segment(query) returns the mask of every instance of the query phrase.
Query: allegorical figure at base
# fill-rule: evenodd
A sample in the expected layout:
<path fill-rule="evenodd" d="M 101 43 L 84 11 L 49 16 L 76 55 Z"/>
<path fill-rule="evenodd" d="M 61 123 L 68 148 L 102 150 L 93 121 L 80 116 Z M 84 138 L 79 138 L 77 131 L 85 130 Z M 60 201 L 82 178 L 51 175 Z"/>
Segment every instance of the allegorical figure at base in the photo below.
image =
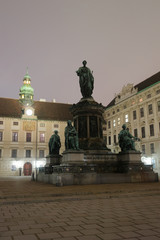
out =
<path fill-rule="evenodd" d="M 48 144 L 49 148 L 49 155 L 55 155 L 59 154 L 59 152 L 61 145 L 60 136 L 59 138 L 58 132 L 59 131 L 55 130 L 53 135 L 51 137 Z"/>
<path fill-rule="evenodd" d="M 135 140 L 139 140 L 138 141 L 141 139 L 135 137 L 130 134 L 129 130 L 126 126 L 126 124 L 123 124 L 122 126 L 122 130 L 120 132 L 118 136 L 119 144 L 120 147 L 122 152 L 123 152 L 127 151 L 132 150 L 136 151 L 135 146 Z"/>
<path fill-rule="evenodd" d="M 78 134 L 74 126 L 72 126 L 72 124 L 71 120 L 68 120 L 67 123 L 67 125 L 65 129 L 65 148 L 66 150 L 70 149 L 75 150 L 79 150 L 78 138 Z"/>

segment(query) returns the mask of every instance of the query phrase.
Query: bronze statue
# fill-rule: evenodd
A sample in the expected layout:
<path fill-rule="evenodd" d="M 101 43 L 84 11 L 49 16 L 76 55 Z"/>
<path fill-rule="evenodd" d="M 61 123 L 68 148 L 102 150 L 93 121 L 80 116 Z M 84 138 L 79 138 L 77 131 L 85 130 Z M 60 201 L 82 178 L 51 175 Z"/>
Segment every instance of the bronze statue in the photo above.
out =
<path fill-rule="evenodd" d="M 67 125 L 65 129 L 65 146 L 66 150 L 70 149 L 75 150 L 79 150 L 78 141 L 78 135 L 76 130 L 74 126 L 72 126 L 71 120 L 68 120 L 67 123 Z"/>
<path fill-rule="evenodd" d="M 127 151 L 132 150 L 136 151 L 135 146 L 135 140 L 140 140 L 140 139 L 133 136 L 129 133 L 129 129 L 127 128 L 125 124 L 122 125 L 122 130 L 120 132 L 118 136 L 119 144 L 120 147 L 122 152 L 123 152 Z"/>
<path fill-rule="evenodd" d="M 53 135 L 51 137 L 48 144 L 49 148 L 49 155 L 55 155 L 59 154 L 59 152 L 61 145 L 60 137 L 58 136 L 58 132 L 59 131 L 55 130 Z"/>
<path fill-rule="evenodd" d="M 81 91 L 83 98 L 87 98 L 91 97 L 93 91 L 94 85 L 94 78 L 89 68 L 87 67 L 86 66 L 87 62 L 85 60 L 81 63 L 83 63 L 83 67 L 80 67 L 76 72 L 79 77 L 79 82 Z"/>

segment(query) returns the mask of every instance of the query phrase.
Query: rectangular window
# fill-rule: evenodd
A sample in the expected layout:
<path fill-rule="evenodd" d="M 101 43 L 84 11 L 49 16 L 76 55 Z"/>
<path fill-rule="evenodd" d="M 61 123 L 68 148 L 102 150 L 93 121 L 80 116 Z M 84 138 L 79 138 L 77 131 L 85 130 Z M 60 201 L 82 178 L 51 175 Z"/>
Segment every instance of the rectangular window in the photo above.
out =
<path fill-rule="evenodd" d="M 18 142 L 18 132 L 12 132 L 12 142 Z"/>
<path fill-rule="evenodd" d="M 45 142 L 45 133 L 40 133 L 40 142 Z"/>
<path fill-rule="evenodd" d="M 150 146 L 150 150 L 151 154 L 155 153 L 154 147 L 154 143 L 151 143 Z"/>
<path fill-rule="evenodd" d="M 120 118 L 118 118 L 118 125 L 120 125 Z"/>
<path fill-rule="evenodd" d="M 112 128 L 111 127 L 111 123 L 112 122 L 108 121 L 108 129 Z"/>
<path fill-rule="evenodd" d="M 135 120 L 137 118 L 136 111 L 135 109 L 133 112 L 133 120 Z"/>
<path fill-rule="evenodd" d="M 147 98 L 151 98 L 151 94 L 149 94 L 148 93 Z"/>
<path fill-rule="evenodd" d="M 152 123 L 150 126 L 150 136 L 154 136 L 154 125 Z"/>
<path fill-rule="evenodd" d="M 26 133 L 26 142 L 31 142 L 31 133 Z"/>
<path fill-rule="evenodd" d="M 59 128 L 59 125 L 58 124 L 54 124 L 54 128 Z"/>
<path fill-rule="evenodd" d="M 140 117 L 144 117 L 144 108 L 140 108 Z"/>
<path fill-rule="evenodd" d="M 17 149 L 12 149 L 11 156 L 13 158 L 17 158 Z"/>
<path fill-rule="evenodd" d="M 152 104 L 149 104 L 148 107 L 148 112 L 149 114 L 153 114 Z"/>
<path fill-rule="evenodd" d="M 45 127 L 45 123 L 40 123 L 40 127 Z"/>
<path fill-rule="evenodd" d="M 136 129 L 134 129 L 134 137 L 138 137 L 138 130 Z"/>
<path fill-rule="evenodd" d="M 0 149 L 0 158 L 2 158 L 2 149 Z"/>
<path fill-rule="evenodd" d="M 31 150 L 26 150 L 26 158 L 30 158 L 31 156 Z"/>
<path fill-rule="evenodd" d="M 116 144 L 116 135 L 114 135 L 114 144 Z"/>
<path fill-rule="evenodd" d="M 126 114 L 125 117 L 125 122 L 128 122 L 128 114 Z"/>
<path fill-rule="evenodd" d="M 160 93 L 160 89 L 159 88 L 156 92 L 156 94 L 159 94 Z"/>
<path fill-rule="evenodd" d="M 145 145 L 142 145 L 142 154 L 145 154 Z"/>
<path fill-rule="evenodd" d="M 116 120 L 114 118 L 113 123 L 114 128 L 116 125 Z"/>
<path fill-rule="evenodd" d="M 0 132 L 0 141 L 3 141 L 3 132 Z"/>
<path fill-rule="evenodd" d="M 0 125 L 3 125 L 3 121 L 0 121 Z"/>
<path fill-rule="evenodd" d="M 157 105 L 158 112 L 160 112 L 160 100 L 159 102 L 158 100 Z"/>
<path fill-rule="evenodd" d="M 108 139 L 109 145 L 111 145 L 111 137 L 110 135 Z"/>
<path fill-rule="evenodd" d="M 44 150 L 39 150 L 39 158 L 44 158 Z"/>
<path fill-rule="evenodd" d="M 14 123 L 12 124 L 17 126 L 19 123 L 17 122 L 12 122 Z"/>
<path fill-rule="evenodd" d="M 145 138 L 145 127 L 142 127 L 141 130 L 142 138 Z"/>

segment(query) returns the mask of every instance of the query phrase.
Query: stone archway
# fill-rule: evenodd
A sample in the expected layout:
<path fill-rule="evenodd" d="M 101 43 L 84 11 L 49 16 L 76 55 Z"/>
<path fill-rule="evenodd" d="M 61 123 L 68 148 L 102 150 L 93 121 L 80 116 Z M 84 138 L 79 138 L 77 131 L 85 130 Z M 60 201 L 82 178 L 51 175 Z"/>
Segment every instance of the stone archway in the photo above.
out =
<path fill-rule="evenodd" d="M 25 176 L 31 176 L 32 172 L 32 164 L 30 162 L 26 162 L 24 165 L 23 169 L 24 175 Z"/>

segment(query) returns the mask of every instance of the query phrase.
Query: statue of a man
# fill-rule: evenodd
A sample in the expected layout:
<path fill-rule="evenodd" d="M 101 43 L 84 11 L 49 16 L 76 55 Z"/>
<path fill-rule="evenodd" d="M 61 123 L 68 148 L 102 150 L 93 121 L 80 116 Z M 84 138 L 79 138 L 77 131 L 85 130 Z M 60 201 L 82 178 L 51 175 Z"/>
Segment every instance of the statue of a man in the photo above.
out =
<path fill-rule="evenodd" d="M 89 68 L 87 67 L 86 66 L 87 62 L 84 59 L 83 63 L 82 61 L 83 67 L 80 67 L 76 72 L 79 77 L 79 82 L 81 91 L 83 98 L 87 98 L 91 97 L 93 91 L 94 85 L 94 78 Z"/>
<path fill-rule="evenodd" d="M 78 135 L 76 130 L 74 126 L 72 126 L 71 120 L 68 120 L 67 123 L 67 125 L 65 129 L 65 146 L 66 150 L 71 149 L 75 150 L 79 150 L 78 141 Z"/>
<path fill-rule="evenodd" d="M 136 151 L 135 146 L 135 140 L 140 140 L 140 139 L 133 136 L 129 133 L 129 129 L 125 126 L 127 125 L 125 124 L 122 125 L 122 130 L 120 132 L 118 136 L 119 144 L 120 147 L 122 152 L 129 151 L 127 150 L 132 150 Z"/>
<path fill-rule="evenodd" d="M 61 145 L 60 136 L 59 138 L 58 132 L 59 131 L 55 130 L 53 135 L 51 137 L 48 144 L 49 148 L 49 155 L 55 155 L 59 154 L 59 152 Z"/>

